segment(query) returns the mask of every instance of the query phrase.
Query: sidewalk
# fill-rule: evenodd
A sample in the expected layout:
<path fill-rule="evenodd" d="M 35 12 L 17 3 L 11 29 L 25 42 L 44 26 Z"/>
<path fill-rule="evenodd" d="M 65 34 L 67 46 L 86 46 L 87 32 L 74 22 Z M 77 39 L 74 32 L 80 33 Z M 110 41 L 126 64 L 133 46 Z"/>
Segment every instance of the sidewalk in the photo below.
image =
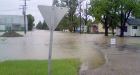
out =
<path fill-rule="evenodd" d="M 103 65 L 100 67 L 96 69 L 89 69 L 84 72 L 85 73 L 80 75 L 140 75 L 140 70 L 139 72 L 140 68 L 140 47 L 139 49 L 135 47 L 130 47 L 133 45 L 129 45 L 131 46 L 128 46 L 128 48 L 116 48 L 118 47 L 114 48 L 107 47 L 105 48 L 101 48 L 101 50 L 107 57 L 107 62 Z"/>

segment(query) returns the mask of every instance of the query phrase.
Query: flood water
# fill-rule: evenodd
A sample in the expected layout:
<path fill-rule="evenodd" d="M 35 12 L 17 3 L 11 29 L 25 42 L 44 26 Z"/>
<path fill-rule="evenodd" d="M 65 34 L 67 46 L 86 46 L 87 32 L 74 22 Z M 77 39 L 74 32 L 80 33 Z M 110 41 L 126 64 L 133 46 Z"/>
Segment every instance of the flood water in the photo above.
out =
<path fill-rule="evenodd" d="M 52 57 L 53 59 L 70 58 L 80 58 L 81 62 L 82 62 L 83 66 L 88 66 L 88 68 L 95 68 L 106 62 L 106 49 L 111 49 L 109 42 L 110 41 L 108 37 L 104 37 L 104 35 L 102 34 L 82 34 L 76 33 L 60 32 L 56 32 L 55 30 L 54 34 L 53 51 Z M 35 31 L 29 32 L 24 36 L 26 37 L 18 37 L 12 38 L 0 37 L 0 60 L 19 60 L 40 59 L 48 59 L 49 35 L 49 31 L 45 31 L 41 30 L 42 31 L 36 30 Z M 138 40 L 139 40 L 139 37 L 128 37 L 127 39 L 121 38 L 117 38 L 117 45 L 112 49 L 119 51 L 119 50 L 122 51 L 126 50 L 127 51 L 139 51 L 140 47 L 139 46 L 140 44 Z M 93 65 L 94 63 L 94 67 L 89 65 Z M 111 51 L 110 53 L 112 53 Z"/>

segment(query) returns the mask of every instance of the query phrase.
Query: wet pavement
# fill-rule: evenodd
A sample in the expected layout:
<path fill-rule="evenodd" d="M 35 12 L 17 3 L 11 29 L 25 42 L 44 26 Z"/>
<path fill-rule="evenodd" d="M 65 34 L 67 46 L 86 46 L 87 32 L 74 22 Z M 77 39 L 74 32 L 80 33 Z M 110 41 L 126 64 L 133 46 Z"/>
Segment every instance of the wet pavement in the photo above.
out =
<path fill-rule="evenodd" d="M 104 41 L 103 39 L 102 42 L 98 41 L 96 41 L 96 45 L 101 51 L 102 52 L 103 52 L 106 57 L 106 63 L 98 68 L 94 69 L 91 69 L 89 68 L 82 72 L 84 73 L 80 75 L 140 75 L 140 70 L 139 72 L 140 66 L 139 67 L 140 59 L 140 43 L 139 41 L 140 37 L 123 37 L 125 38 L 116 37 L 117 43 L 116 45 L 111 45 L 109 44 L 110 40 L 110 37 L 104 37 Z"/>

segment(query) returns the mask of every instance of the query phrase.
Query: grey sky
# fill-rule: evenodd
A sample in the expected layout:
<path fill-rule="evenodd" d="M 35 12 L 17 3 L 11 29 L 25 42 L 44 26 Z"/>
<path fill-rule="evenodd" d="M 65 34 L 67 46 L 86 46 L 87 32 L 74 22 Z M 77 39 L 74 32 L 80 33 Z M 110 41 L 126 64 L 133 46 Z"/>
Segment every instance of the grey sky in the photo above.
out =
<path fill-rule="evenodd" d="M 21 8 L 21 5 L 25 4 L 24 3 L 24 1 L 22 0 L 0 0 L 0 15 L 22 15 L 22 10 L 18 8 Z M 27 14 L 32 14 L 35 18 L 35 23 L 39 22 L 37 21 L 42 21 L 43 19 L 39 11 L 37 6 L 40 5 L 47 5 L 51 6 L 52 4 L 52 0 L 28 0 L 30 1 L 27 0 L 27 6 L 28 4 L 27 9 Z M 85 8 L 85 2 L 81 5 L 83 5 L 83 8 Z M 85 1 L 87 1 L 85 0 L 83 0 Z M 87 0 L 88 1 L 90 0 Z"/>
<path fill-rule="evenodd" d="M 21 5 L 23 5 L 23 0 L 0 0 L 0 15 L 22 15 L 22 10 L 18 8 L 21 8 Z M 28 7 L 27 5 L 28 9 L 27 7 L 27 14 L 33 14 L 31 15 L 35 16 L 36 22 L 39 22 L 37 21 L 42 20 L 42 17 L 37 7 L 39 5 L 51 5 L 52 4 L 52 0 L 31 0 L 27 1 L 27 3 Z"/>

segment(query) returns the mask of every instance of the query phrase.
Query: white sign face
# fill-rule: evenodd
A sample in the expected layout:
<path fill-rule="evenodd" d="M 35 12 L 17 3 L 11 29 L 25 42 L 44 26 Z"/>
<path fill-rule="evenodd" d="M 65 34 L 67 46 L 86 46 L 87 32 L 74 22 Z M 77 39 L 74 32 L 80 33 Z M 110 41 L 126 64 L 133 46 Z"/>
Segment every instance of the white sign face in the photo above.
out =
<path fill-rule="evenodd" d="M 115 45 L 116 43 L 116 38 L 111 38 L 110 43 L 112 44 L 110 45 Z"/>
<path fill-rule="evenodd" d="M 39 5 L 38 7 L 43 17 L 49 28 L 50 29 L 55 30 L 59 23 L 67 12 L 68 10 L 69 9 L 65 7 L 61 7 L 49 6 Z"/>

